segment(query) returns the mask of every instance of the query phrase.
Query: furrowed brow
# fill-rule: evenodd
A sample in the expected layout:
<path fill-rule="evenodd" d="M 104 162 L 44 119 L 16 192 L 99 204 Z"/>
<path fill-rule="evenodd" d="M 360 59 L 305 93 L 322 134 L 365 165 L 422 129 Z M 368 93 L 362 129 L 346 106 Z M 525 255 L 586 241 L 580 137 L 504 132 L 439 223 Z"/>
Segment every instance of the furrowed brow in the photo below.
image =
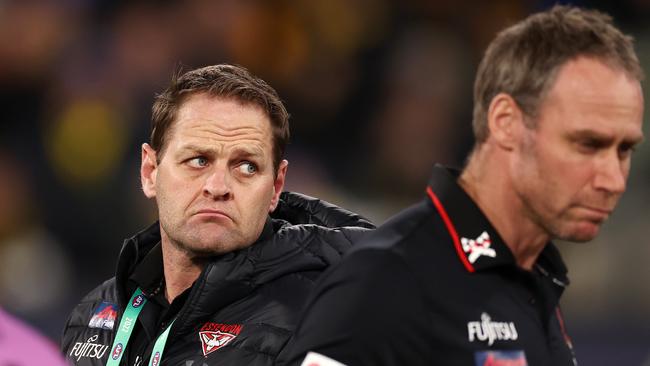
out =
<path fill-rule="evenodd" d="M 589 130 L 579 130 L 568 133 L 569 139 L 576 140 L 580 140 L 585 139 L 594 140 L 605 143 L 610 143 L 614 141 L 614 139 L 612 136 L 605 134 L 597 132 L 599 131 Z"/>
<path fill-rule="evenodd" d="M 216 150 L 211 148 L 207 148 L 203 146 L 200 146 L 192 144 L 185 144 L 187 145 L 183 145 L 179 148 L 179 152 L 180 154 L 189 153 L 195 153 L 207 155 L 213 155 L 218 154 Z"/>
<path fill-rule="evenodd" d="M 264 156 L 264 153 L 263 149 L 257 146 L 238 146 L 240 147 L 235 147 L 232 152 L 237 155 L 247 157 L 259 157 Z"/>
<path fill-rule="evenodd" d="M 624 139 L 624 143 L 625 143 L 629 144 L 633 146 L 637 146 L 645 142 L 645 137 L 642 133 L 641 135 L 630 138 L 628 138 Z"/>

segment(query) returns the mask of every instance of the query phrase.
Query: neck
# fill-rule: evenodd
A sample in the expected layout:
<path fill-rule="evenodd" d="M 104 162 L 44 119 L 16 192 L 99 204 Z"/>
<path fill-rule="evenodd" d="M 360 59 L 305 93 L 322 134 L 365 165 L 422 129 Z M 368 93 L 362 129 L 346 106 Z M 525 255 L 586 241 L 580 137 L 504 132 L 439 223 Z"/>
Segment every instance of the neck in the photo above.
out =
<path fill-rule="evenodd" d="M 161 228 L 161 241 L 165 283 L 165 294 L 167 301 L 171 304 L 173 300 L 191 286 L 199 276 L 205 265 L 205 260 L 191 255 L 188 251 L 181 248 L 176 244 L 171 241 Z"/>
<path fill-rule="evenodd" d="M 532 270 L 533 266 L 549 239 L 548 234 L 538 225 L 531 218 L 517 193 L 515 191 L 512 183 L 516 176 L 517 172 L 512 173 L 507 163 L 507 156 L 489 156 L 499 154 L 507 154 L 492 146 L 487 146 L 487 142 L 478 150 L 472 153 L 468 165 L 459 178 L 458 182 L 461 186 L 479 207 L 499 234 L 514 255 L 517 265 L 526 270 Z"/>

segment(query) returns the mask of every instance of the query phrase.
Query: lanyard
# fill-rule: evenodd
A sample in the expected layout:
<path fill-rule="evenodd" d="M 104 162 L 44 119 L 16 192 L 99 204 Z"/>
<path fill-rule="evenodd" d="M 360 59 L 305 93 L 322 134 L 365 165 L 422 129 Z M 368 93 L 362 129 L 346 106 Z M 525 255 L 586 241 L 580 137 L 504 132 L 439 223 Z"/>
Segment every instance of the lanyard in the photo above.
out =
<path fill-rule="evenodd" d="M 111 348 L 111 352 L 106 366 L 118 366 L 121 360 L 129 340 L 138 317 L 147 300 L 140 288 L 137 288 L 133 294 L 125 310 L 118 329 L 115 339 Z M 160 365 L 164 349 L 171 327 L 175 320 L 175 318 L 157 339 L 154 345 L 148 366 L 156 366 Z"/>

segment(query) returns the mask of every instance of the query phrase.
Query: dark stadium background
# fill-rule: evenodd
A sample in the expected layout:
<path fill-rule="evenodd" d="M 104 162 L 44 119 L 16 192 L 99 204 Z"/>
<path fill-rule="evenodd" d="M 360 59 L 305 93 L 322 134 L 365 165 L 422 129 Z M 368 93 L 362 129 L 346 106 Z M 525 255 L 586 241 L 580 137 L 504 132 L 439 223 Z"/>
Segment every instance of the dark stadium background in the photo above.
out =
<path fill-rule="evenodd" d="M 115 1 L 104 0 L 4 1 L 0 2 L 0 304 L 57 341 L 68 312 L 85 293 L 112 274 L 123 238 L 148 225 L 155 218 L 153 204 L 144 198 L 139 188 L 140 145 L 148 139 L 150 108 L 154 94 L 166 85 L 173 70 L 180 64 L 192 67 L 224 62 L 243 64 L 278 89 L 291 113 L 292 143 L 287 154 L 290 161 L 288 188 L 314 195 L 360 212 L 379 223 L 421 197 L 433 161 L 460 166 L 471 144 L 472 79 L 482 52 L 497 30 L 553 3 L 549 1 L 320 0 L 298 1 Z M 636 151 L 628 191 L 598 239 L 588 244 L 561 243 L 573 282 L 563 302 L 568 325 L 582 365 L 650 365 L 650 149 L 646 144 Z M 612 13 L 618 25 L 635 36 L 642 64 L 650 65 L 650 1 L 578 1 Z"/>

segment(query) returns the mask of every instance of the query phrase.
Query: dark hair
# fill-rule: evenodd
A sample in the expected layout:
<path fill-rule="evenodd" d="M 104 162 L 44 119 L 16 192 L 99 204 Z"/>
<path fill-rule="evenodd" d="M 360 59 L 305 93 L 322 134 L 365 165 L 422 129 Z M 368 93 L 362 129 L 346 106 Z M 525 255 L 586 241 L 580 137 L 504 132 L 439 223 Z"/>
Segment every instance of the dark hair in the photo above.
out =
<path fill-rule="evenodd" d="M 169 134 L 172 128 L 178 111 L 186 99 L 193 94 L 204 93 L 217 97 L 233 99 L 244 104 L 250 104 L 260 107 L 270 119 L 273 137 L 273 162 L 276 173 L 289 140 L 289 115 L 276 91 L 263 80 L 254 76 L 246 69 L 239 66 L 224 64 L 202 67 L 182 74 L 177 71 L 172 78 L 170 86 L 163 92 L 156 96 L 152 109 L 152 119 L 151 146 L 157 153 L 158 160 L 162 159 Z"/>
<path fill-rule="evenodd" d="M 632 37 L 624 34 L 613 25 L 611 17 L 601 12 L 566 6 L 554 6 L 550 10 L 532 15 L 516 24 L 500 32 L 488 47 L 478 69 L 474 89 L 473 129 L 477 145 L 482 143 L 488 138 L 487 113 L 492 100 L 498 93 L 507 93 L 514 99 L 525 114 L 532 117 L 536 117 L 541 102 L 550 88 L 559 69 L 567 62 L 581 56 L 593 57 L 607 64 L 613 68 L 622 70 L 631 78 L 641 81 L 644 75 L 634 50 Z M 531 118 L 529 123 L 534 124 L 536 118 Z"/>

